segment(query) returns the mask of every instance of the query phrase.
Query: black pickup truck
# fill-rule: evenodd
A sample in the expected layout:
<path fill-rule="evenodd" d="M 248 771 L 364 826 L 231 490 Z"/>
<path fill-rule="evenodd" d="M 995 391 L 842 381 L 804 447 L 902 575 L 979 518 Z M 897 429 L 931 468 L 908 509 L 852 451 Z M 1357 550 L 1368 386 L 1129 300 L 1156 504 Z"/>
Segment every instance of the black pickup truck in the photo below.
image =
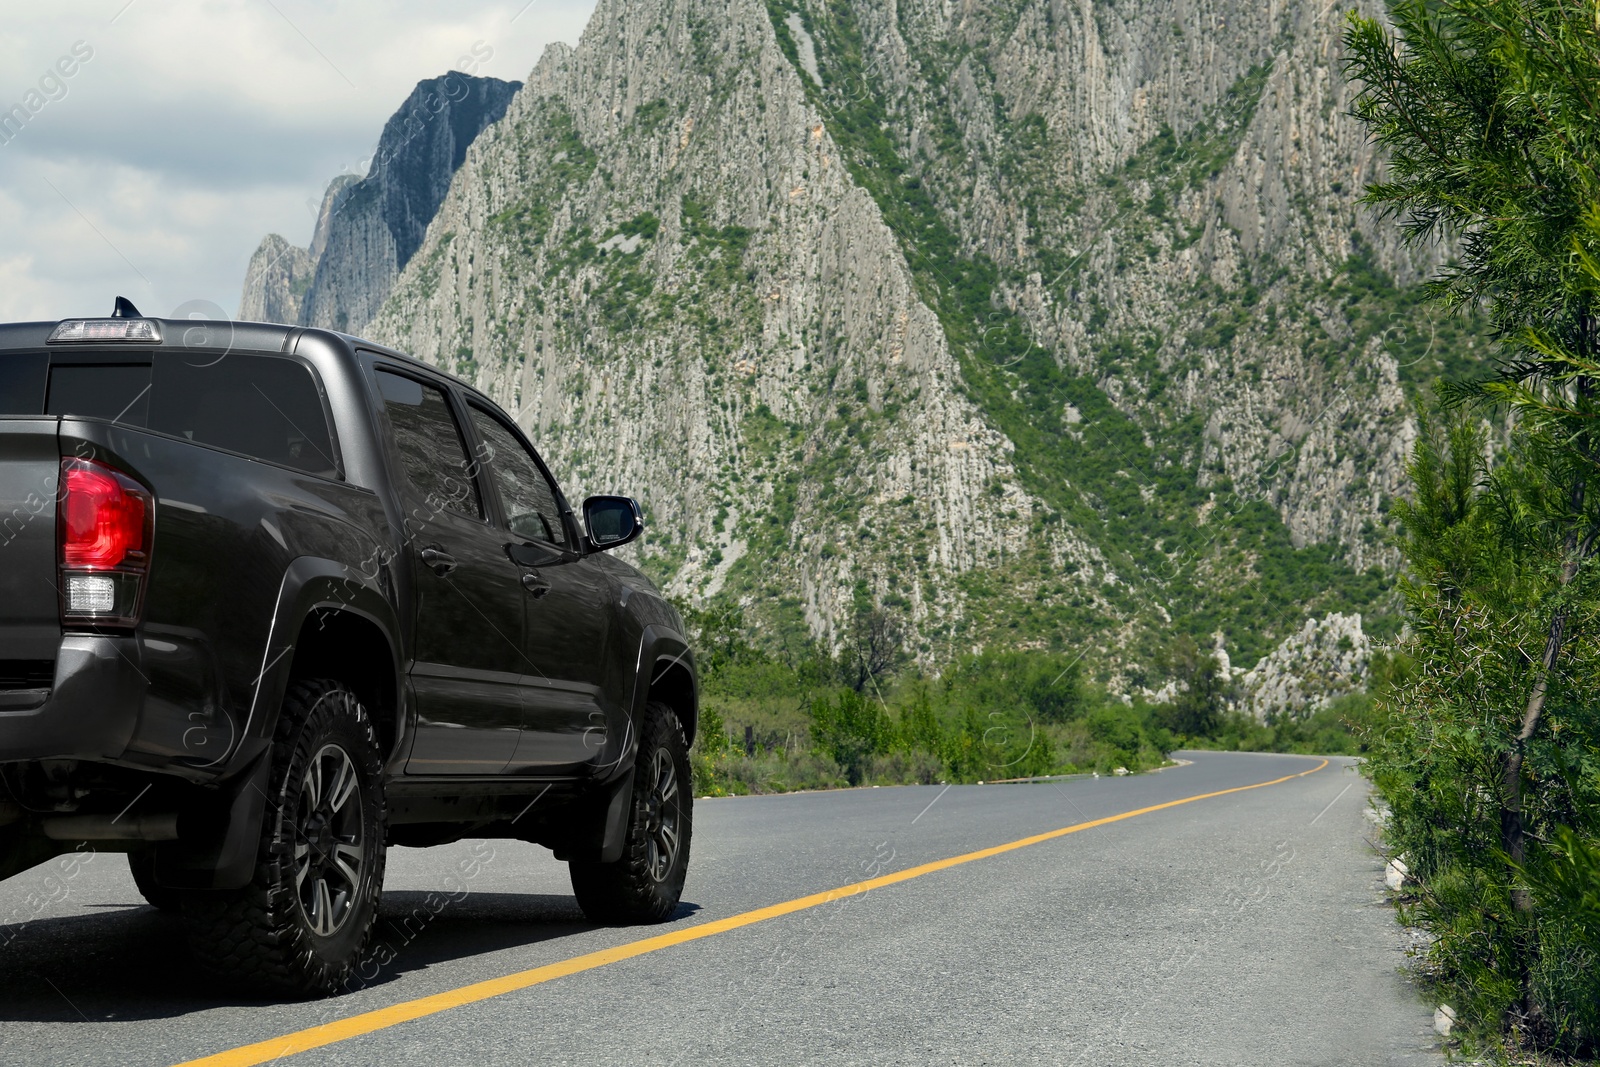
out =
<path fill-rule="evenodd" d="M 0 325 L 0 878 L 77 848 L 126 852 L 138 887 L 153 905 L 182 911 L 194 953 L 213 970 L 265 990 L 311 995 L 338 991 L 362 962 L 378 906 L 387 845 L 430 846 L 469 837 L 534 841 L 568 862 L 576 899 L 594 922 L 661 922 L 677 909 L 689 858 L 692 796 L 688 752 L 697 724 L 697 675 L 680 616 L 639 571 L 606 553 L 641 534 L 640 507 L 628 497 L 590 496 L 578 518 L 516 421 L 480 391 L 398 352 L 340 333 L 278 325 L 146 319 L 120 297 L 114 317 Z"/>

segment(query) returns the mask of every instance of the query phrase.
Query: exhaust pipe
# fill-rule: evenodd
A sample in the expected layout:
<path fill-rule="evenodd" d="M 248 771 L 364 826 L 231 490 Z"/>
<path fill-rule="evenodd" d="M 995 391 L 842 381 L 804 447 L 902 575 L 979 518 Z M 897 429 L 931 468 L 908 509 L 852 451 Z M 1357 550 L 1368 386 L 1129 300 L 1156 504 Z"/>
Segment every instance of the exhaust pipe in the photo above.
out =
<path fill-rule="evenodd" d="M 131 816 L 89 815 L 54 816 L 41 820 L 41 829 L 46 837 L 58 841 L 169 841 L 178 839 L 178 813 Z"/>

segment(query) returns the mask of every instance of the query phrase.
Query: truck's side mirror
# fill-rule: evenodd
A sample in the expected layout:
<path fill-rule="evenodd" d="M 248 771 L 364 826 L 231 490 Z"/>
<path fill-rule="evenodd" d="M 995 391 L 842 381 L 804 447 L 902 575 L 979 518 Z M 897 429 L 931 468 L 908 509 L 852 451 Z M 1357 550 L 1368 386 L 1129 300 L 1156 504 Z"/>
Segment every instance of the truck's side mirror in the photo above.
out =
<path fill-rule="evenodd" d="M 642 512 L 637 502 L 630 497 L 622 496 L 601 495 L 588 497 L 582 504 L 589 546 L 597 551 L 619 547 L 636 539 L 643 531 Z"/>

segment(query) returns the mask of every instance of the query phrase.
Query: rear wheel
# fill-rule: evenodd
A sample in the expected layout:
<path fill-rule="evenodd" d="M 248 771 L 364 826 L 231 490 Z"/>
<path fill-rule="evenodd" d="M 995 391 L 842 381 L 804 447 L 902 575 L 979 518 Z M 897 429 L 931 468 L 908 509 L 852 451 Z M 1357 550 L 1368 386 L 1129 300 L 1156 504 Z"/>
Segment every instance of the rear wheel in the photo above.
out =
<path fill-rule="evenodd" d="M 141 849 L 128 852 L 129 868 L 138 891 L 151 906 L 161 911 L 176 912 L 180 907 L 180 891 L 161 886 L 155 876 L 155 853 L 153 849 Z"/>
<path fill-rule="evenodd" d="M 689 859 L 692 824 L 692 783 L 686 738 L 678 718 L 668 705 L 652 702 L 647 707 L 636 764 L 623 855 L 614 863 L 573 860 L 568 864 L 575 895 L 586 916 L 594 922 L 609 924 L 661 923 L 673 914 L 681 898 Z"/>
<path fill-rule="evenodd" d="M 262 991 L 303 995 L 332 993 L 349 979 L 370 937 L 383 880 L 385 805 L 381 784 L 381 756 L 373 725 L 358 699 L 338 681 L 304 681 L 291 684 L 274 744 L 272 781 L 254 878 L 245 888 L 234 891 L 184 893 L 183 907 L 190 924 L 190 945 L 209 970 Z"/>

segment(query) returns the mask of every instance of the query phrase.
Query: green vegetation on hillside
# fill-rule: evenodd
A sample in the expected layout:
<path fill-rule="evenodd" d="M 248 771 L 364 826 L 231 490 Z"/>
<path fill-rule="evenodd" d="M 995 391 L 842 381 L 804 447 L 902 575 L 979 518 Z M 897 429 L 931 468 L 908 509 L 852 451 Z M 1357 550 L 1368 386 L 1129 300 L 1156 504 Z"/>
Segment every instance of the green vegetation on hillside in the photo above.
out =
<path fill-rule="evenodd" d="M 1226 687 L 1199 683 L 1216 664 L 1191 644 L 1177 671 L 1190 685 L 1169 702 L 1123 701 L 1089 680 L 1080 656 L 1038 651 L 991 651 L 961 657 L 936 674 L 924 674 L 899 661 L 864 670 L 874 652 L 864 636 L 833 657 L 808 644 L 778 655 L 747 642 L 743 613 L 725 603 L 702 611 L 683 606 L 702 658 L 702 725 L 693 755 L 697 792 L 705 795 L 890 784 L 1009 781 L 1059 775 L 1135 773 L 1160 766 L 1176 747 L 1261 751 L 1356 752 L 1362 744 L 1353 731 L 1369 722 L 1372 704 L 1366 695 L 1350 697 L 1305 719 L 1265 724 L 1227 709 Z M 1379 668 L 1381 690 L 1393 671 Z"/>
<path fill-rule="evenodd" d="M 1135 419 L 1117 407 L 1092 377 L 1065 370 L 1057 354 L 1039 344 L 1025 318 L 1007 308 L 1001 294 L 1023 288 L 1021 272 L 964 247 L 920 170 L 900 155 L 884 88 L 873 76 L 852 8 L 846 0 L 835 0 L 802 12 L 821 52 L 822 88 L 802 79 L 846 155 L 853 179 L 873 195 L 911 266 L 922 298 L 936 311 L 962 367 L 967 394 L 1015 445 L 1014 462 L 1023 485 L 1050 509 L 1042 521 L 1065 521 L 1105 551 L 1120 580 L 1087 608 L 1058 598 L 1027 628 L 1010 627 L 1023 587 L 1049 583 L 1053 576 L 1042 559 L 1006 561 L 1013 574 L 975 577 L 973 593 L 993 589 L 983 613 L 1009 631 L 990 636 L 1060 648 L 1106 638 L 1107 624 L 1137 619 L 1127 653 L 1137 664 L 1154 661 L 1174 631 L 1204 641 L 1220 630 L 1240 662 L 1253 662 L 1309 614 L 1356 610 L 1373 617 L 1379 633 L 1394 629 L 1392 579 L 1378 570 L 1357 571 L 1343 561 L 1343 548 L 1331 543 L 1295 547 L 1274 506 L 1224 479 L 1201 477 L 1204 419 L 1171 410 L 1167 421 Z M 1152 226 L 1164 228 L 1170 243 L 1193 241 L 1195 234 L 1183 221 L 1165 217 L 1164 207 L 1183 187 L 1208 180 L 1234 153 L 1269 71 L 1259 66 L 1242 77 L 1218 108 L 1181 137 L 1166 128 L 1105 182 L 1122 206 L 1120 244 L 1135 248 Z M 1300 328 L 1334 360 L 1357 350 L 1392 324 L 1411 297 L 1378 272 L 1360 246 L 1348 266 L 1318 292 L 1293 292 L 1302 307 L 1319 296 L 1333 301 L 1350 328 L 1335 343 L 1312 315 Z M 1225 347 L 1260 314 L 1260 288 L 1216 293 L 1199 283 L 1193 305 L 1214 308 L 1191 347 Z M 1173 375 L 1156 361 L 1159 338 L 1101 337 L 1102 367 L 1143 377 L 1158 395 Z M 1044 125 L 1033 116 L 1011 126 L 1020 146 L 1017 168 L 1050 149 Z M 1063 250 L 1038 249 L 1039 263 L 1069 285 L 1077 266 Z M 782 0 L 768 2 L 782 47 L 795 57 Z M 1262 482 L 1270 484 L 1274 470 L 1293 471 L 1293 449 L 1277 456 Z M 1153 185 L 1156 193 L 1140 203 L 1129 193 L 1135 180 Z M 935 140 L 959 152 L 959 138 L 933 130 Z M 943 59 L 950 69 L 972 51 Z M 1063 419 L 1070 405 L 1080 421 Z"/>
<path fill-rule="evenodd" d="M 568 189 L 581 186 L 591 175 L 597 163 L 597 156 L 579 137 L 573 118 L 558 99 L 543 96 L 538 101 L 528 127 L 540 131 L 550 163 L 541 169 L 519 200 L 490 218 L 489 227 L 504 231 L 524 255 L 531 255 L 547 234 L 552 220 L 552 212 Z"/>

